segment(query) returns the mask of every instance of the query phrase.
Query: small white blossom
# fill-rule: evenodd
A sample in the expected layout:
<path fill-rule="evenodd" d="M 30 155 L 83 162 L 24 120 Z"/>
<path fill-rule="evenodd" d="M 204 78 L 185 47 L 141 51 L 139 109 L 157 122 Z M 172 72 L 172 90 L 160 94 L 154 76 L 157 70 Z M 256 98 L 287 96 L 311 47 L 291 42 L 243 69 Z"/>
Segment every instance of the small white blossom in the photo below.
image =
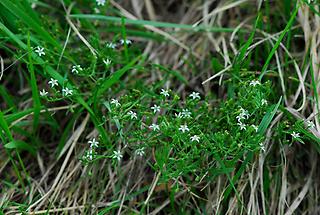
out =
<path fill-rule="evenodd" d="M 200 137 L 196 135 L 194 135 L 190 137 L 190 139 L 193 143 L 194 141 L 199 142 L 200 141 Z"/>
<path fill-rule="evenodd" d="M 262 99 L 261 101 L 261 105 L 267 105 L 268 103 L 266 99 Z"/>
<path fill-rule="evenodd" d="M 65 96 L 72 95 L 73 94 L 73 90 L 70 89 L 66 87 L 67 88 L 63 88 L 62 91 L 63 95 Z"/>
<path fill-rule="evenodd" d="M 129 115 L 131 119 L 137 119 L 137 113 L 133 112 L 134 111 L 129 111 L 128 114 Z"/>
<path fill-rule="evenodd" d="M 159 125 L 155 124 L 153 124 L 150 126 L 148 127 L 154 131 L 159 130 L 160 130 L 160 129 Z"/>
<path fill-rule="evenodd" d="M 193 92 L 188 96 L 191 97 L 194 101 L 196 99 L 200 99 L 201 98 L 199 93 L 197 92 Z"/>
<path fill-rule="evenodd" d="M 250 125 L 255 129 L 256 133 L 258 130 L 258 126 L 254 125 Z"/>
<path fill-rule="evenodd" d="M 107 43 L 106 46 L 108 48 L 115 49 L 117 45 L 115 43 L 111 42 L 109 43 Z"/>
<path fill-rule="evenodd" d="M 179 114 L 175 113 L 175 117 L 178 118 L 183 118 L 183 114 L 182 116 L 181 112 L 177 113 Z"/>
<path fill-rule="evenodd" d="M 258 144 L 260 145 L 260 149 L 265 152 L 266 151 L 265 147 L 263 143 Z"/>
<path fill-rule="evenodd" d="M 115 105 L 116 107 L 121 106 L 121 105 L 117 99 L 111 99 L 111 102 L 110 103 Z"/>
<path fill-rule="evenodd" d="M 254 86 L 262 84 L 259 82 L 261 81 L 256 80 L 252 80 L 250 83 L 250 86 Z"/>
<path fill-rule="evenodd" d="M 143 146 L 142 148 L 138 148 L 135 152 L 137 155 L 141 157 L 145 155 L 145 153 L 144 149 L 145 149 Z"/>
<path fill-rule="evenodd" d="M 240 108 L 241 113 L 237 116 L 236 115 L 236 119 L 237 119 L 240 124 L 241 122 L 241 120 L 244 119 L 248 119 L 249 118 L 249 114 L 248 111 L 242 108 Z"/>
<path fill-rule="evenodd" d="M 54 86 L 58 86 L 58 81 L 55 79 L 51 78 L 49 82 L 47 83 L 51 85 L 50 87 L 53 88 Z"/>
<path fill-rule="evenodd" d="M 97 5 L 100 6 L 104 6 L 106 1 L 104 0 L 96 0 Z"/>
<path fill-rule="evenodd" d="M 294 130 L 291 134 L 291 136 L 295 139 L 300 138 L 300 135 L 297 131 L 297 134 Z"/>
<path fill-rule="evenodd" d="M 105 59 L 107 60 L 103 59 L 103 61 L 107 67 L 108 66 L 113 62 L 109 59 Z"/>
<path fill-rule="evenodd" d="M 48 92 L 44 90 L 46 89 L 41 89 L 43 90 L 39 92 L 40 94 L 40 96 L 45 96 L 49 93 Z"/>
<path fill-rule="evenodd" d="M 243 115 L 242 114 L 238 114 L 240 115 L 236 116 L 236 119 L 239 121 L 237 122 L 241 122 L 242 119 L 245 119 Z"/>
<path fill-rule="evenodd" d="M 183 118 L 191 118 L 191 112 L 187 109 L 183 109 L 181 115 L 182 113 Z"/>
<path fill-rule="evenodd" d="M 249 112 L 246 110 L 242 108 L 240 109 L 241 111 L 241 115 L 247 119 L 249 118 Z"/>
<path fill-rule="evenodd" d="M 161 89 L 161 90 L 160 94 L 166 97 L 167 97 L 171 96 L 169 95 L 169 91 L 167 90 Z"/>
<path fill-rule="evenodd" d="M 181 125 L 179 129 L 179 131 L 181 131 L 183 133 L 190 131 L 189 130 L 188 126 L 185 124 L 186 125 Z"/>
<path fill-rule="evenodd" d="M 155 105 L 152 107 L 150 108 L 152 109 L 154 113 L 159 112 L 160 112 L 160 106 Z"/>
<path fill-rule="evenodd" d="M 78 74 L 80 72 L 78 71 L 83 71 L 83 70 L 80 65 L 74 65 L 73 67 L 72 65 L 72 69 L 71 72 L 74 73 Z"/>
<path fill-rule="evenodd" d="M 123 156 L 120 151 L 120 150 L 117 151 L 113 151 L 112 159 L 113 157 L 113 159 L 117 159 L 119 162 Z"/>
<path fill-rule="evenodd" d="M 311 121 L 309 121 L 311 120 L 307 121 L 307 128 L 311 128 L 314 129 L 315 128 L 315 124 Z"/>
<path fill-rule="evenodd" d="M 44 48 L 43 48 L 39 46 L 38 45 L 35 49 L 35 51 L 38 55 L 38 56 L 42 57 L 40 56 L 45 55 Z"/>
<path fill-rule="evenodd" d="M 236 124 L 240 127 L 240 130 L 246 130 L 246 125 L 244 123 L 240 122 Z"/>
<path fill-rule="evenodd" d="M 99 144 L 98 140 L 97 142 L 95 138 L 94 138 L 91 140 L 87 142 L 90 144 L 90 148 L 97 148 Z"/>
<path fill-rule="evenodd" d="M 129 45 L 133 42 L 131 40 L 127 39 L 126 40 L 122 39 L 120 41 L 121 46 L 122 45 L 126 43 L 128 45 Z"/>
<path fill-rule="evenodd" d="M 92 148 L 90 148 L 89 151 L 87 151 L 84 157 L 84 159 L 91 161 L 93 160 L 94 156 L 94 152 Z"/>

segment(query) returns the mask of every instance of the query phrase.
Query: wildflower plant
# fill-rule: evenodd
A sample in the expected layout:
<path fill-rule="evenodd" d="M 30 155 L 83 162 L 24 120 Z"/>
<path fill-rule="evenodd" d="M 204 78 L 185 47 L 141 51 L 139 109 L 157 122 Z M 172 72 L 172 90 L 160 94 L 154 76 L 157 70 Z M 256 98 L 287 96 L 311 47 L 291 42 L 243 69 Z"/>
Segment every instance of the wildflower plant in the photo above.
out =
<path fill-rule="evenodd" d="M 210 160 L 219 158 L 237 161 L 235 160 L 248 152 L 258 153 L 265 152 L 266 148 L 263 144 L 265 140 L 265 135 L 259 131 L 259 127 L 268 109 L 268 104 L 261 104 L 262 99 L 268 101 L 270 96 L 270 82 L 261 83 L 253 85 L 251 77 L 246 77 L 246 79 L 239 81 L 233 97 L 220 102 L 215 101 L 214 97 L 203 95 L 199 92 L 193 91 L 189 92 L 184 100 L 173 88 L 170 92 L 161 88 L 154 88 L 148 96 L 137 89 L 123 92 L 116 98 L 110 98 L 104 102 L 105 110 L 103 114 L 105 118 L 104 124 L 111 124 L 114 132 L 110 136 L 112 142 L 117 143 L 116 148 L 121 147 L 121 153 L 117 148 L 110 152 L 109 158 L 118 162 L 123 159 L 126 154 L 133 157 L 136 155 L 142 158 L 154 151 L 154 162 L 150 163 L 151 167 L 162 172 L 162 179 L 167 179 L 189 174 L 201 175 L 213 173 L 218 166 L 210 164 Z"/>

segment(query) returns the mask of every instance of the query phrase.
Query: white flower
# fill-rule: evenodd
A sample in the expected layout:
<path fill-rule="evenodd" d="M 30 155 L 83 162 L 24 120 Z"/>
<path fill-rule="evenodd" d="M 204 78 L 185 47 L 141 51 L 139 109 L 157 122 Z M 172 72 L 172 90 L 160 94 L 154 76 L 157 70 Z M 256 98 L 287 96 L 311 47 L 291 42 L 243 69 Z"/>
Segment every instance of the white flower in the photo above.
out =
<path fill-rule="evenodd" d="M 43 55 L 45 55 L 44 48 L 40 47 L 41 46 L 37 46 L 35 49 L 35 52 L 41 57 Z"/>
<path fill-rule="evenodd" d="M 246 130 L 246 125 L 244 123 L 240 122 L 236 124 L 240 127 L 240 130 Z"/>
<path fill-rule="evenodd" d="M 120 41 L 121 46 L 122 45 L 126 43 L 128 45 L 129 45 L 133 42 L 131 40 L 127 39 L 126 40 L 122 39 Z"/>
<path fill-rule="evenodd" d="M 80 70 L 81 72 L 83 70 L 80 65 L 75 65 L 73 67 L 72 65 L 72 69 L 71 72 L 74 73 L 78 74 Z"/>
<path fill-rule="evenodd" d="M 241 120 L 244 119 L 248 119 L 249 118 L 249 114 L 248 111 L 242 108 L 240 108 L 241 113 L 237 116 L 236 115 L 236 119 L 237 119 L 240 124 L 241 122 Z"/>
<path fill-rule="evenodd" d="M 188 96 L 191 97 L 194 101 L 196 99 L 200 99 L 201 98 L 199 93 L 197 92 L 193 92 Z"/>
<path fill-rule="evenodd" d="M 105 4 L 105 0 L 96 0 L 97 5 L 100 6 L 104 6 Z"/>
<path fill-rule="evenodd" d="M 152 109 L 154 113 L 159 112 L 160 112 L 160 106 L 155 105 L 152 107 L 150 108 Z"/>
<path fill-rule="evenodd" d="M 300 134 L 293 131 L 291 134 L 291 136 L 295 139 L 300 138 Z"/>
<path fill-rule="evenodd" d="M 40 90 L 40 96 L 46 96 L 48 94 L 47 90 L 46 92 L 44 88 L 41 92 Z"/>
<path fill-rule="evenodd" d="M 116 107 L 121 106 L 121 105 L 117 99 L 111 99 L 111 102 L 110 103 L 115 105 Z"/>
<path fill-rule="evenodd" d="M 241 122 L 241 120 L 245 118 L 244 117 L 242 114 L 238 114 L 240 115 L 236 116 L 236 119 L 239 121 L 237 122 Z"/>
<path fill-rule="evenodd" d="M 261 105 L 267 105 L 268 103 L 266 99 L 262 99 L 261 101 Z"/>
<path fill-rule="evenodd" d="M 261 81 L 256 80 L 252 80 L 250 83 L 250 86 L 254 86 L 262 84 L 259 82 Z"/>
<path fill-rule="evenodd" d="M 240 109 L 241 111 L 241 115 L 247 119 L 249 118 L 249 114 L 248 111 L 242 108 Z"/>
<path fill-rule="evenodd" d="M 187 109 L 183 109 L 182 112 L 182 117 L 187 118 L 191 118 L 191 112 Z"/>
<path fill-rule="evenodd" d="M 99 144 L 98 140 L 97 142 L 95 138 L 94 138 L 91 140 L 87 142 L 90 144 L 90 148 L 97 148 Z"/>
<path fill-rule="evenodd" d="M 55 87 L 53 86 L 58 86 L 58 81 L 55 79 L 51 78 L 49 82 L 47 83 L 51 85 L 51 88 Z"/>
<path fill-rule="evenodd" d="M 256 133 L 258 130 L 258 126 L 254 125 L 250 125 L 255 129 Z"/>
<path fill-rule="evenodd" d="M 138 148 L 135 152 L 138 156 L 142 156 L 141 157 L 145 155 L 145 153 L 144 149 L 145 149 L 143 146 L 142 148 Z"/>
<path fill-rule="evenodd" d="M 109 59 L 105 60 L 104 58 L 103 61 L 107 67 L 108 66 L 110 65 L 112 61 Z"/>
<path fill-rule="evenodd" d="M 87 151 L 84 157 L 84 159 L 86 159 L 90 161 L 92 161 L 94 157 L 94 152 L 92 148 L 90 148 L 89 151 Z"/>
<path fill-rule="evenodd" d="M 169 95 L 169 91 L 167 90 L 161 89 L 161 93 L 160 94 L 166 97 L 167 97 L 171 96 Z"/>
<path fill-rule="evenodd" d="M 70 89 L 66 87 L 67 88 L 63 88 L 62 91 L 63 95 L 65 96 L 72 95 L 73 91 L 73 90 Z"/>
<path fill-rule="evenodd" d="M 120 150 L 117 151 L 113 151 L 112 159 L 113 157 L 113 159 L 117 159 L 119 162 L 123 156 L 120 151 Z"/>
<path fill-rule="evenodd" d="M 183 118 L 183 116 L 179 111 L 178 115 L 177 113 L 175 113 L 175 117 L 178 118 Z"/>
<path fill-rule="evenodd" d="M 153 124 L 150 126 L 148 127 L 154 131 L 159 130 L 160 130 L 160 129 L 159 125 L 155 124 Z"/>
<path fill-rule="evenodd" d="M 107 43 L 106 46 L 108 48 L 115 49 L 117 45 L 115 43 L 109 42 L 111 43 Z"/>
<path fill-rule="evenodd" d="M 193 143 L 193 141 L 199 142 L 200 141 L 200 137 L 196 135 L 194 135 L 190 137 L 190 139 Z"/>
<path fill-rule="evenodd" d="M 132 119 L 137 119 L 137 113 L 133 112 L 134 111 L 129 111 L 128 114 L 131 118 Z"/>
<path fill-rule="evenodd" d="M 179 129 L 179 131 L 181 131 L 183 133 L 190 131 L 189 130 L 188 126 L 185 124 L 186 125 L 181 125 Z"/>
<path fill-rule="evenodd" d="M 263 143 L 258 144 L 260 145 L 260 149 L 265 152 L 265 150 L 266 152 L 265 147 Z"/>
<path fill-rule="evenodd" d="M 311 120 L 307 121 L 307 128 L 313 128 L 311 129 L 315 128 L 315 124 L 311 121 L 309 121 Z"/>

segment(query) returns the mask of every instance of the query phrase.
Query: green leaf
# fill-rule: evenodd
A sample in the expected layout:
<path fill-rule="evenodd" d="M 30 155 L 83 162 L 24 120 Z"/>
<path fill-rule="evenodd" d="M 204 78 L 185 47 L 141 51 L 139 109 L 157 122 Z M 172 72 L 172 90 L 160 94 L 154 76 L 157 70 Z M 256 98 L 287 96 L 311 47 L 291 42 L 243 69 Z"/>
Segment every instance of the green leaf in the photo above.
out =
<path fill-rule="evenodd" d="M 270 107 L 269 109 L 263 118 L 258 128 L 258 133 L 260 134 L 264 134 L 266 131 L 273 118 L 277 111 L 282 100 L 282 96 L 281 96 L 277 104 Z"/>
<path fill-rule="evenodd" d="M 257 27 L 259 23 L 261 14 L 259 13 L 257 18 L 253 29 L 248 40 L 247 41 L 241 49 L 238 55 L 235 60 L 235 65 L 234 67 L 236 72 L 239 72 L 240 69 L 246 53 L 253 40 L 256 30 Z"/>
<path fill-rule="evenodd" d="M 34 132 L 35 132 L 37 128 L 39 121 L 41 106 L 38 87 L 36 82 L 36 78 L 34 70 L 32 55 L 31 54 L 32 52 L 30 44 L 30 35 L 28 32 L 28 36 L 27 45 L 29 50 L 28 53 L 28 69 L 30 73 L 30 82 L 32 91 L 32 95 L 34 110 L 33 133 Z"/>
<path fill-rule="evenodd" d="M 36 155 L 36 151 L 32 146 L 32 145 L 26 143 L 26 142 L 19 140 L 14 140 L 4 145 L 5 148 L 7 149 L 11 149 L 24 150 L 29 152 L 33 155 L 35 156 Z"/>

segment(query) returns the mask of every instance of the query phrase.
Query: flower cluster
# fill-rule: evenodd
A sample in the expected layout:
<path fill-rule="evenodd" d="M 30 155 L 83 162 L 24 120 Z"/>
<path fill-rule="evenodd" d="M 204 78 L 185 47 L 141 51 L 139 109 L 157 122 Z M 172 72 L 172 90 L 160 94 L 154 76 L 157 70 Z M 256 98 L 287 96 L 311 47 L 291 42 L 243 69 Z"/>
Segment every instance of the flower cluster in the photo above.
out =
<path fill-rule="evenodd" d="M 73 95 L 73 90 L 68 88 L 69 87 L 63 87 L 61 91 L 61 94 L 64 96 L 69 96 Z M 50 88 L 55 88 L 55 86 L 58 86 L 58 80 L 51 78 L 49 82 L 48 80 L 48 85 L 50 85 Z M 39 91 L 40 96 L 44 97 L 47 96 L 48 96 L 48 92 L 44 89 L 43 89 Z"/>
<path fill-rule="evenodd" d="M 240 128 L 240 130 L 246 130 L 246 124 L 243 122 L 241 121 L 249 118 L 249 114 L 247 110 L 246 110 L 241 107 L 240 109 L 240 113 L 237 117 L 236 115 L 236 118 L 238 122 L 237 124 Z"/>
<path fill-rule="evenodd" d="M 78 71 L 83 71 L 82 67 L 79 65 L 75 65 L 71 67 L 73 68 L 72 69 L 71 72 L 77 74 L 80 72 Z"/>
<path fill-rule="evenodd" d="M 111 42 L 107 42 L 105 45 L 106 47 L 110 49 L 114 49 L 116 48 L 120 45 L 122 45 L 123 47 L 124 44 L 129 45 L 133 44 L 132 43 L 132 41 L 128 39 L 124 40 L 125 39 L 120 39 L 118 43 Z"/>
<path fill-rule="evenodd" d="M 236 92 L 233 98 L 219 103 L 211 102 L 216 101 L 216 97 L 202 97 L 199 92 L 192 92 L 186 96 L 184 101 L 182 96 L 175 94 L 174 90 L 167 88 L 159 89 L 156 94 L 152 93 L 148 94 L 144 93 L 134 88 L 127 92 L 121 92 L 121 97 L 114 97 L 103 103 L 105 107 L 102 114 L 105 117 L 101 125 L 111 130 L 110 136 L 111 141 L 117 145 L 116 148 L 110 149 L 108 157 L 113 160 L 119 162 L 123 159 L 124 154 L 139 157 L 144 157 L 148 151 L 152 151 L 156 161 L 155 168 L 164 166 L 159 158 L 164 156 L 168 158 L 166 166 L 170 167 L 167 172 L 171 177 L 181 171 L 180 165 L 176 158 L 181 158 L 181 165 L 190 165 L 193 167 L 184 171 L 203 171 L 197 164 L 189 163 L 188 156 L 198 160 L 202 163 L 206 163 L 205 157 L 211 156 L 207 153 L 212 152 L 218 153 L 224 156 L 235 157 L 247 150 L 266 152 L 265 138 L 262 132 L 258 132 L 258 124 L 266 114 L 268 94 L 266 90 L 268 86 L 255 80 L 250 87 L 242 87 L 237 89 L 241 92 Z M 250 85 L 250 80 L 249 82 L 239 84 L 239 86 Z"/>
<path fill-rule="evenodd" d="M 90 143 L 89 150 L 86 151 L 84 155 L 83 159 L 87 161 L 92 161 L 95 157 L 96 153 L 96 149 L 99 147 L 99 143 L 94 137 L 92 140 L 88 141 L 89 145 Z"/>

